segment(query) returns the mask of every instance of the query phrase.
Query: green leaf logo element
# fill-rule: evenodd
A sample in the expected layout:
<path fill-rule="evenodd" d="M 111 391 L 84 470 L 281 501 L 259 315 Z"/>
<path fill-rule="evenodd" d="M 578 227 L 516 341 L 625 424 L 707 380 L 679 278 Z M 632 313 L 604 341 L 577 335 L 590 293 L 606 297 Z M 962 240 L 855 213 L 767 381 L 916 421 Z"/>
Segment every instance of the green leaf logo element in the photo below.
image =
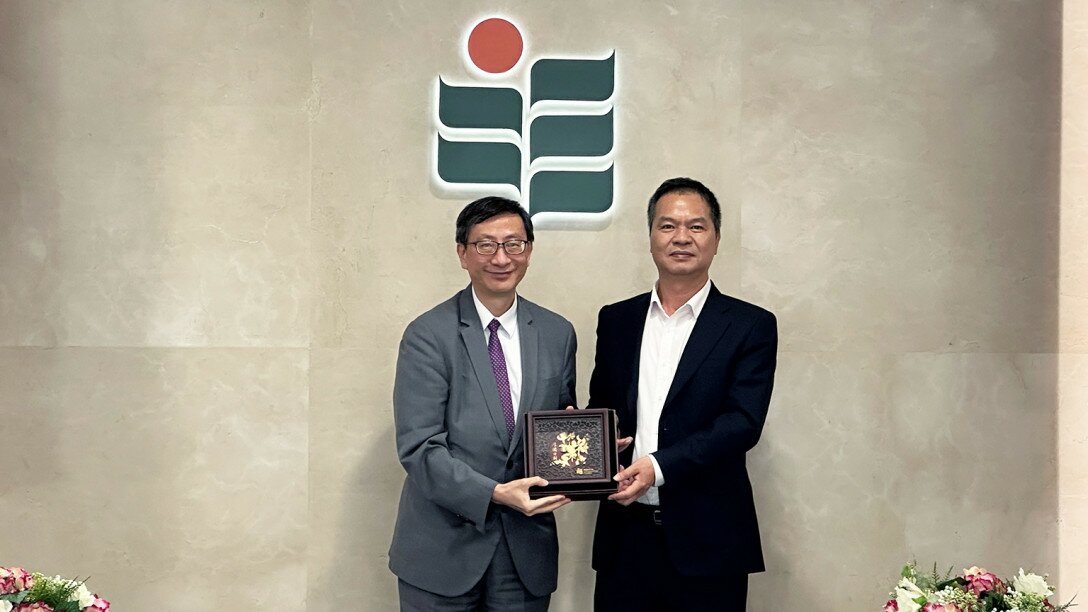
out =
<path fill-rule="evenodd" d="M 438 174 L 442 180 L 451 183 L 504 183 L 512 185 L 520 191 L 521 187 L 521 151 L 515 144 L 500 142 L 469 142 L 449 141 L 439 135 L 438 140 L 437 163 Z"/>
<path fill-rule="evenodd" d="M 531 104 L 544 100 L 604 102 L 612 96 L 615 86 L 615 52 L 604 60 L 542 59 L 533 64 L 530 78 Z"/>
<path fill-rule="evenodd" d="M 613 147 L 613 113 L 611 109 L 607 114 L 598 116 L 588 115 L 547 115 L 536 118 L 530 126 L 530 140 L 531 160 L 551 156 L 576 157 L 600 157 L 609 154 Z"/>
<path fill-rule="evenodd" d="M 452 128 L 501 129 L 509 129 L 520 135 L 522 130 L 523 113 L 522 108 L 523 100 L 520 92 L 512 88 L 492 87 L 458 86 L 450 85 L 439 78 L 439 119 L 442 125 Z"/>
<path fill-rule="evenodd" d="M 531 208 L 533 215 L 546 212 L 603 213 L 611 207 L 613 200 L 613 166 L 609 166 L 606 170 L 598 172 L 582 171 L 542 171 L 534 174 L 530 181 L 530 194 Z"/>

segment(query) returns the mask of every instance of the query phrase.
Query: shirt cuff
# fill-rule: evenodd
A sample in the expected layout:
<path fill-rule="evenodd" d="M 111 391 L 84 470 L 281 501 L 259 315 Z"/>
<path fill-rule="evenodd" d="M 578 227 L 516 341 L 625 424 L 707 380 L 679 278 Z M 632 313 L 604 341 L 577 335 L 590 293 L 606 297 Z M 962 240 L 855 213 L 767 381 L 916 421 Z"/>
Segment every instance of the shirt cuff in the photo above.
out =
<path fill-rule="evenodd" d="M 662 486 L 665 482 L 664 477 L 659 464 L 652 453 L 646 456 L 648 456 L 654 468 L 655 472 L 655 481 L 653 486 L 658 487 Z"/>

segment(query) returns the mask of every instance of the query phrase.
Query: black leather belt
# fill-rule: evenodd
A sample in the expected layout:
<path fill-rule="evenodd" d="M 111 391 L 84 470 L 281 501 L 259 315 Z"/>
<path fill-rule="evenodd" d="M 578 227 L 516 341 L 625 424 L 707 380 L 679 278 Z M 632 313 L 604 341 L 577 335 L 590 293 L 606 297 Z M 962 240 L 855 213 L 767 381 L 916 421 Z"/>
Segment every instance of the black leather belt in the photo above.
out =
<path fill-rule="evenodd" d="M 663 524 L 661 507 L 648 505 L 635 502 L 626 507 L 628 514 L 636 520 L 649 522 L 656 526 L 660 526 Z"/>

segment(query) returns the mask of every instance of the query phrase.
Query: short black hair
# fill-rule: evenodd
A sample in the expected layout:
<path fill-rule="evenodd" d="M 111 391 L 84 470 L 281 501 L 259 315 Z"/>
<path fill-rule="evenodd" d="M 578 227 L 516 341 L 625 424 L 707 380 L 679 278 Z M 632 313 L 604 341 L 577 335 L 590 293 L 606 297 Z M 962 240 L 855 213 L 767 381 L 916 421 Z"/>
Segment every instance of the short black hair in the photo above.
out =
<path fill-rule="evenodd" d="M 472 227 L 496 216 L 507 214 L 517 214 L 521 219 L 526 232 L 526 239 L 530 242 L 534 241 L 533 225 L 530 217 L 526 210 L 518 203 L 507 198 L 492 196 L 488 196 L 476 200 L 468 204 L 459 214 L 456 221 L 456 230 L 455 239 L 458 244 L 467 245 L 469 232 Z"/>
<path fill-rule="evenodd" d="M 647 215 L 648 228 L 652 231 L 657 202 L 667 194 L 676 193 L 693 193 L 702 197 L 710 209 L 713 225 L 716 233 L 720 235 L 721 219 L 721 210 L 717 199 L 712 191 L 702 183 L 694 179 L 683 177 L 676 177 L 664 181 L 655 191 L 648 202 Z"/>

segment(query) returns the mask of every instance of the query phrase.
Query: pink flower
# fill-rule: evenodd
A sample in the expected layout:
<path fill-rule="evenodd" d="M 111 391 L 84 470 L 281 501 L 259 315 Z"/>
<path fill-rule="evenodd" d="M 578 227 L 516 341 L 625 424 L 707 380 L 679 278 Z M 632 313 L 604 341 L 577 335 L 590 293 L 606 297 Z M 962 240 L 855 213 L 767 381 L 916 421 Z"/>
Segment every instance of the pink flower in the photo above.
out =
<path fill-rule="evenodd" d="M 899 610 L 897 600 L 893 599 L 888 600 L 883 609 L 882 612 L 898 612 Z"/>
<path fill-rule="evenodd" d="M 22 568 L 15 567 L 9 568 L 0 567 L 0 594 L 8 594 L 15 593 L 26 590 L 32 587 L 34 582 L 32 575 Z"/>
<path fill-rule="evenodd" d="M 95 601 L 89 606 L 83 609 L 83 612 L 108 612 L 110 609 L 110 603 L 103 599 L 99 598 L 96 593 L 95 597 Z"/>
<path fill-rule="evenodd" d="M 968 588 L 977 596 L 981 596 L 982 592 L 991 591 L 1003 592 L 1007 589 L 996 575 L 976 566 L 971 567 L 971 568 L 964 570 L 964 578 L 968 583 Z"/>
<path fill-rule="evenodd" d="M 922 609 L 922 612 L 962 612 L 958 606 L 954 604 L 927 603 Z"/>
<path fill-rule="evenodd" d="M 16 606 L 12 609 L 12 612 L 53 612 L 53 608 L 45 603 L 39 602 L 35 602 L 33 603 L 23 603 Z"/>

